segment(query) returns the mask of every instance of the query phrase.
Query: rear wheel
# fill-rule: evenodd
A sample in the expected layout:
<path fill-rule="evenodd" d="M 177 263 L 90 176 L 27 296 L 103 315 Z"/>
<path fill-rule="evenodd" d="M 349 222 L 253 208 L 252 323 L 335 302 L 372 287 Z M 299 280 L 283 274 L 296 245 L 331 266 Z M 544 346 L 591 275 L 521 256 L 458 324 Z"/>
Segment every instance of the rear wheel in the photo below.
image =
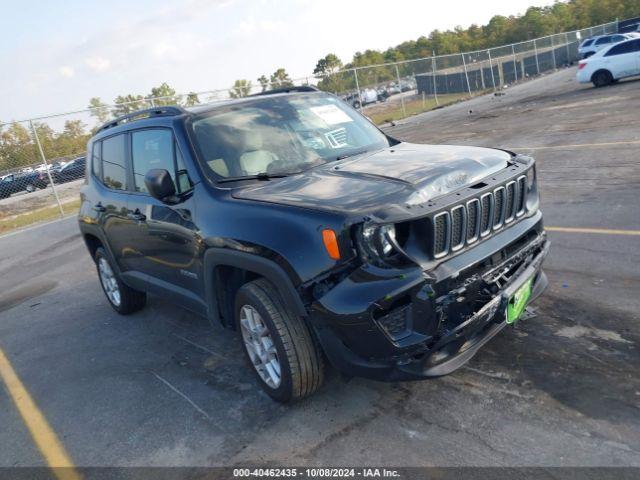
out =
<path fill-rule="evenodd" d="M 119 314 L 126 315 L 137 311 L 143 308 L 146 302 L 146 293 L 135 290 L 129 287 L 122 282 L 112 265 L 104 249 L 100 247 L 96 249 L 95 258 L 98 274 L 102 288 L 110 304 Z"/>
<path fill-rule="evenodd" d="M 36 187 L 34 185 L 30 184 L 25 187 L 26 192 L 31 193 L 35 191 L 36 189 Z"/>
<path fill-rule="evenodd" d="M 600 70 L 593 74 L 592 81 L 595 87 L 603 87 L 609 85 L 613 82 L 613 76 L 609 71 L 605 70 Z"/>
<path fill-rule="evenodd" d="M 242 286 L 237 293 L 235 307 L 237 328 L 247 358 L 265 392 L 277 401 L 286 402 L 303 398 L 315 392 L 322 384 L 324 373 L 323 359 L 320 351 L 303 319 L 290 312 L 285 306 L 274 286 L 265 279 L 258 279 Z"/>

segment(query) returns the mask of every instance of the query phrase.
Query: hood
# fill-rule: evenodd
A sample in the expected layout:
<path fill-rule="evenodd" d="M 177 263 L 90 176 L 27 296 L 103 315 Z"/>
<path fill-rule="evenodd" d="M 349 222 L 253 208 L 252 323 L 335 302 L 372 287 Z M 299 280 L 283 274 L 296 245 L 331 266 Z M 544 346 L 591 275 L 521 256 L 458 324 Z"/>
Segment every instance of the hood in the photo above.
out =
<path fill-rule="evenodd" d="M 476 147 L 439 145 L 425 145 L 403 143 L 371 154 L 367 154 L 313 168 L 301 174 L 251 185 L 233 190 L 232 195 L 236 198 L 282 204 L 354 215 L 367 215 L 377 217 L 382 220 L 409 214 L 407 207 L 424 203 L 463 187 L 476 183 L 482 179 L 505 168 L 512 157 L 509 153 L 500 150 Z"/>

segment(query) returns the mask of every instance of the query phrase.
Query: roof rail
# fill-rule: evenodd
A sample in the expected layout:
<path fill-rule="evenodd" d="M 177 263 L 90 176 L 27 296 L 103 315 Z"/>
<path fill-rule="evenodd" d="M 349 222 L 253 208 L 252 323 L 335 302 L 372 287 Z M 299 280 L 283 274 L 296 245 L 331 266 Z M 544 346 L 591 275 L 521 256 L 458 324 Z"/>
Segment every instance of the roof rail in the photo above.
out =
<path fill-rule="evenodd" d="M 278 94 L 282 93 L 301 92 L 315 92 L 320 91 L 318 88 L 311 85 L 304 85 L 302 86 L 297 86 L 285 87 L 269 90 L 262 92 L 249 95 L 250 96 L 260 96 Z"/>
<path fill-rule="evenodd" d="M 123 115 L 102 125 L 97 131 L 96 133 L 107 129 L 112 128 L 124 123 L 140 119 L 159 116 L 174 116 L 186 113 L 185 109 L 179 106 L 163 106 L 140 110 Z"/>

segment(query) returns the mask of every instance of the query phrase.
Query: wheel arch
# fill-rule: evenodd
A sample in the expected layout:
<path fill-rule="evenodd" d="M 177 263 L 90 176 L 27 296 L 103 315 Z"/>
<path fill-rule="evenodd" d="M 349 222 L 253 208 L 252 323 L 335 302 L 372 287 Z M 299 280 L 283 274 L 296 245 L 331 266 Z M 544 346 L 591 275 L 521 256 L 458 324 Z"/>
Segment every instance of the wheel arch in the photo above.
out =
<path fill-rule="evenodd" d="M 224 312 L 225 305 L 221 305 L 219 296 L 221 285 L 226 286 L 225 295 L 232 295 L 242 284 L 231 279 L 228 284 L 221 277 L 221 273 L 228 272 L 241 272 L 245 275 L 244 282 L 253 280 L 260 277 L 264 278 L 272 283 L 291 312 L 302 317 L 306 317 L 308 313 L 291 279 L 282 267 L 272 260 L 255 254 L 219 248 L 211 248 L 205 252 L 203 261 L 205 284 L 205 295 L 207 307 L 207 316 L 212 323 L 222 321 L 223 325 L 228 326 L 233 325 L 233 319 L 228 319 L 228 312 Z M 233 304 L 234 299 L 225 299 Z"/>

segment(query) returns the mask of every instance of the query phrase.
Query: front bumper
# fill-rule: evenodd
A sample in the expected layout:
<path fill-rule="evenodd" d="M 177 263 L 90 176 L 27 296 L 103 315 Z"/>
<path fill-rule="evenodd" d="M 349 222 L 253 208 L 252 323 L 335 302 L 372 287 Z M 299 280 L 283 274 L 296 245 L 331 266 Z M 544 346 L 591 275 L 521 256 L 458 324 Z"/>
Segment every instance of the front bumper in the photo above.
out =
<path fill-rule="evenodd" d="M 360 275 L 344 280 L 328 295 L 314 305 L 311 322 L 327 356 L 333 365 L 344 374 L 388 381 L 420 379 L 448 374 L 463 365 L 487 342 L 506 326 L 505 313 L 510 298 L 528 279 L 533 278 L 532 292 L 529 303 L 537 298 L 547 286 L 547 279 L 541 267 L 549 248 L 540 218 L 533 218 L 526 237 L 517 231 L 505 231 L 502 239 L 496 236 L 493 246 L 488 244 L 448 261 L 429 274 L 395 276 L 384 280 Z M 528 239 L 515 253 L 497 262 L 499 266 L 518 261 L 513 271 L 497 292 L 469 315 L 462 314 L 458 304 L 461 298 L 467 302 L 478 304 L 480 295 L 473 291 L 473 283 L 483 284 L 482 276 L 495 269 L 486 267 L 487 261 L 498 254 L 509 243 L 522 242 L 522 238 Z M 406 310 L 408 328 L 406 334 L 392 338 L 376 319 L 376 313 L 385 307 L 385 301 L 391 302 L 390 310 Z M 411 299 L 396 303 L 398 298 Z M 369 297 L 367 308 L 362 304 Z"/>

